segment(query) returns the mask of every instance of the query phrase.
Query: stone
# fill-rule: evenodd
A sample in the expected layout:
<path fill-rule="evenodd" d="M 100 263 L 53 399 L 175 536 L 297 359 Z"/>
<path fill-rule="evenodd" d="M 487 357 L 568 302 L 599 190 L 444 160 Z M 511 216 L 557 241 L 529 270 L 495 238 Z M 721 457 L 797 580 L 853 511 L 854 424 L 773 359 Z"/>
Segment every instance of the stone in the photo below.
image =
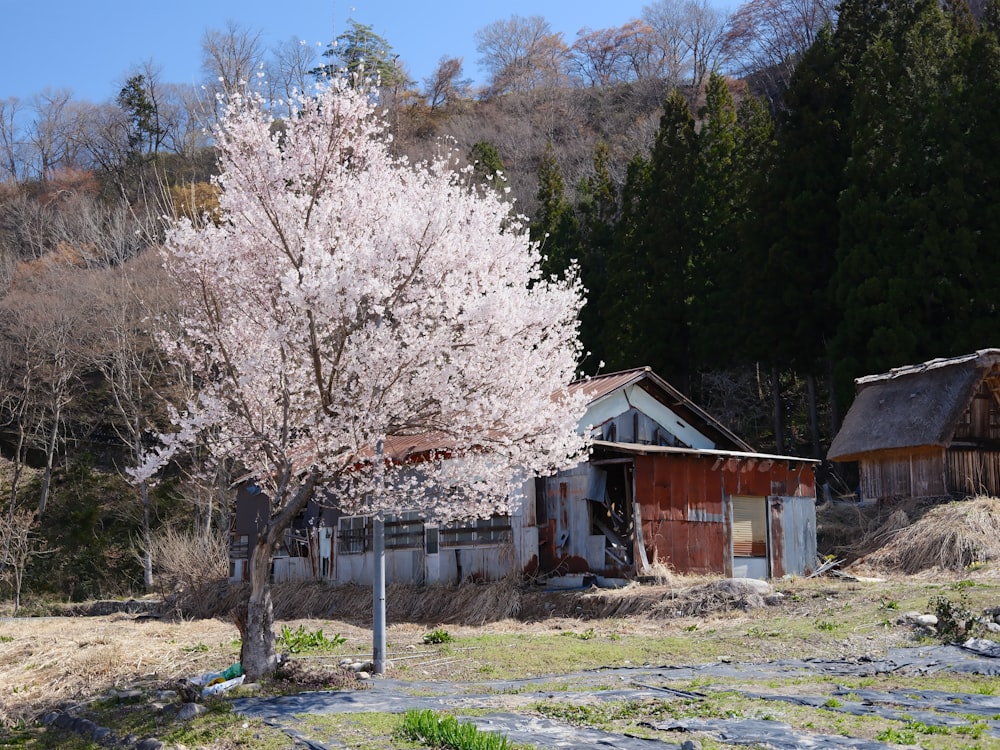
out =
<path fill-rule="evenodd" d="M 785 597 L 782 593 L 778 592 L 774 592 L 763 597 L 764 604 L 768 606 L 775 606 L 780 605 Z"/>
<path fill-rule="evenodd" d="M 177 691 L 173 690 L 159 690 L 156 694 L 157 700 L 165 702 L 172 702 L 177 700 L 178 695 Z"/>
<path fill-rule="evenodd" d="M 142 691 L 133 689 L 133 690 L 118 691 L 117 696 L 119 702 L 127 702 L 136 701 L 142 699 L 143 695 Z"/>
<path fill-rule="evenodd" d="M 133 750 L 161 750 L 164 746 L 162 742 L 154 738 L 145 738 L 136 743 Z"/>
<path fill-rule="evenodd" d="M 60 712 L 54 711 L 48 713 L 43 716 L 42 721 L 44 725 L 48 726 L 54 724 L 58 718 L 61 714 Z"/>
<path fill-rule="evenodd" d="M 685 740 L 681 745 L 681 750 L 702 750 L 702 744 L 697 740 Z"/>
<path fill-rule="evenodd" d="M 194 718 L 199 715 L 208 711 L 208 710 L 204 705 L 196 703 L 184 703 L 177 714 L 178 719 L 186 721 Z"/>
<path fill-rule="evenodd" d="M 66 713 L 61 713 L 54 719 L 53 724 L 57 727 L 63 729 L 69 729 L 72 725 L 74 721 L 74 717 Z"/>
<path fill-rule="evenodd" d="M 97 727 L 92 734 L 92 739 L 99 744 L 104 744 L 110 741 L 113 736 L 112 729 L 105 727 Z"/>
<path fill-rule="evenodd" d="M 371 678 L 370 672 L 362 670 L 357 671 L 357 678 L 360 680 L 367 680 Z"/>
<path fill-rule="evenodd" d="M 750 593 L 756 594 L 762 597 L 767 595 L 773 593 L 773 589 L 767 581 L 759 579 L 747 578 L 732 578 L 719 581 L 716 585 L 717 590 L 722 593 L 727 593 L 733 595 L 740 595 Z"/>

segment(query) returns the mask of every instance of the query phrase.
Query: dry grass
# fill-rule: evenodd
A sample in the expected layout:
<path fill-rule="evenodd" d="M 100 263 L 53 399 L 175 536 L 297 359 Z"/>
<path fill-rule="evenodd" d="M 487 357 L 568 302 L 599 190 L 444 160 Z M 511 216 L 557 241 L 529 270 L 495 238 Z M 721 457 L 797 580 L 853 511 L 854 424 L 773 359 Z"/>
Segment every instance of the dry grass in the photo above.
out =
<path fill-rule="evenodd" d="M 495 635 L 508 638 L 499 650 L 529 653 L 535 638 L 583 631 L 614 635 L 614 640 L 557 639 L 570 644 L 583 644 L 597 666 L 611 645 L 657 643 L 656 658 L 680 664 L 712 658 L 705 654 L 724 653 L 753 661 L 789 655 L 846 657 L 912 643 L 911 628 L 881 626 L 887 615 L 882 605 L 891 598 L 903 608 L 923 607 L 942 585 L 899 576 L 880 584 L 821 579 L 798 579 L 777 584 L 787 595 L 780 606 L 743 610 L 744 598 L 720 589 L 718 578 L 676 576 L 670 585 L 631 585 L 621 589 L 549 593 L 503 584 L 421 588 L 391 587 L 389 591 L 389 656 L 427 680 L 478 679 L 484 663 L 463 652 L 446 659 L 428 649 L 422 636 L 440 626 L 459 639 Z M 238 658 L 238 630 L 228 619 L 141 621 L 126 613 L 95 617 L 23 618 L 0 622 L 0 727 L 35 718 L 54 708 L 84 702 L 113 688 L 173 688 L 179 679 L 225 668 Z M 297 600 L 310 600 L 318 607 L 315 594 L 323 593 L 322 608 L 335 599 L 337 612 L 301 620 L 278 615 L 276 631 L 283 625 L 345 636 L 346 641 L 332 656 L 308 656 L 307 667 L 334 666 L 342 655 L 371 655 L 371 590 L 364 587 L 300 587 L 276 587 L 275 597 L 284 607 Z M 994 604 L 998 588 L 986 571 L 976 571 L 976 607 Z M 840 622 L 836 634 L 815 628 L 818 621 Z M 560 669 L 554 660 L 551 665 L 523 664 L 521 670 Z M 401 616 L 404 609 L 420 617 Z M 223 595 L 238 598 L 239 590 Z"/>
<path fill-rule="evenodd" d="M 195 628 L 189 623 L 140 622 L 126 615 L 93 618 L 22 618 L 0 622 L 0 726 L 27 719 L 53 707 L 88 699 L 111 688 L 119 688 L 142 681 L 172 681 L 229 665 L 232 660 L 231 640 L 237 636 L 235 628 L 217 621 L 200 621 Z"/>
<path fill-rule="evenodd" d="M 1000 498 L 978 497 L 973 499 L 952 502 L 932 507 L 910 524 L 910 518 L 902 509 L 892 512 L 870 538 L 876 549 L 858 560 L 857 564 L 868 569 L 912 575 L 926 571 L 941 571 L 960 572 L 974 566 L 1000 560 Z"/>
<path fill-rule="evenodd" d="M 221 669 L 238 659 L 238 630 L 228 617 L 228 607 L 240 602 L 241 588 L 219 586 L 212 598 L 217 619 L 148 620 L 123 613 L 100 617 L 18 618 L 0 622 L 0 727 L 33 718 L 53 708 L 91 699 L 110 690 L 142 685 L 171 688 L 178 679 Z M 558 632 L 584 621 L 616 620 L 619 631 L 625 619 L 638 634 L 662 631 L 665 621 L 692 614 L 705 615 L 739 605 L 734 599 L 717 595 L 706 579 L 675 576 L 671 586 L 632 585 L 619 589 L 551 593 L 519 587 L 512 582 L 454 587 L 389 586 L 387 597 L 390 642 L 400 647 L 422 644 L 422 636 L 430 628 L 446 625 L 451 632 L 470 632 L 483 627 L 498 633 Z M 370 653 L 371 588 L 357 586 L 297 585 L 274 586 L 276 622 L 344 635 L 348 640 L 338 653 Z"/>

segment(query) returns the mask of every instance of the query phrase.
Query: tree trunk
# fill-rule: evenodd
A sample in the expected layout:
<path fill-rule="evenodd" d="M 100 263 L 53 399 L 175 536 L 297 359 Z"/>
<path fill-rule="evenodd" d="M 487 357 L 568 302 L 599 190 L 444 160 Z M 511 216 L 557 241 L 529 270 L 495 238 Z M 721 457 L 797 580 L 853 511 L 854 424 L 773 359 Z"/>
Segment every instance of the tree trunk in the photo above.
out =
<path fill-rule="evenodd" d="M 143 511 L 143 521 L 142 528 L 144 553 L 143 558 L 144 584 L 147 592 L 151 591 L 153 586 L 153 566 L 151 544 L 150 513 L 150 500 L 147 481 L 142 480 L 139 485 L 140 494 Z"/>
<path fill-rule="evenodd" d="M 271 597 L 271 566 L 274 549 L 297 515 L 304 509 L 311 498 L 318 478 L 316 473 L 312 471 L 286 502 L 277 504 L 279 509 L 259 532 L 250 560 L 250 593 L 241 630 L 243 638 L 241 660 L 244 673 L 250 681 L 255 681 L 274 672 L 278 664 L 273 627 L 273 605 Z M 283 486 L 275 495 L 279 498 L 288 497 Z M 286 481 L 291 472 L 290 467 L 286 467 Z"/>
<path fill-rule="evenodd" d="M 781 395 L 780 377 L 776 366 L 772 366 L 771 371 L 772 404 L 773 412 L 774 436 L 776 447 L 776 452 L 780 454 L 785 452 L 784 423 Z"/>
<path fill-rule="evenodd" d="M 36 518 L 41 519 L 44 513 L 47 503 L 52 478 L 60 418 L 61 418 L 61 404 L 57 401 L 53 417 L 53 421 L 46 450 L 46 464 L 43 475 L 39 500 L 36 513 Z"/>
<path fill-rule="evenodd" d="M 271 546 L 268 542 L 268 535 L 266 531 L 259 534 L 251 556 L 249 574 L 251 587 L 242 635 L 241 661 L 243 670 L 248 680 L 255 681 L 274 672 L 277 666 L 277 658 L 273 628 L 273 608 L 271 594 L 270 572 L 272 559 Z"/>
<path fill-rule="evenodd" d="M 809 407 L 810 430 L 812 441 L 813 455 L 812 457 L 818 459 L 822 458 L 820 451 L 820 439 L 818 423 L 818 410 L 816 388 L 816 377 L 812 373 L 807 376 L 807 388 Z"/>

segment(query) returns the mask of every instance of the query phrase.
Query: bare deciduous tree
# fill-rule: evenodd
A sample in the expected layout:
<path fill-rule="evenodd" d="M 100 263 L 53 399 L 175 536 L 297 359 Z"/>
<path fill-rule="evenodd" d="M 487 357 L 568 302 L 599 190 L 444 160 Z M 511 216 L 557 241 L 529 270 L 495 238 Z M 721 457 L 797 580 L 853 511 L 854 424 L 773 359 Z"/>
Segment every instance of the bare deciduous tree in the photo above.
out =
<path fill-rule="evenodd" d="M 658 53 L 654 60 L 658 75 L 666 79 L 673 85 L 677 85 L 690 76 L 691 66 L 690 53 L 685 40 L 686 19 L 684 9 L 684 3 L 677 0 L 659 0 L 643 9 L 642 18 L 652 31 L 653 43 Z"/>
<path fill-rule="evenodd" d="M 23 109 L 23 103 L 16 97 L 0 100 L 0 182 L 10 181 L 15 182 L 25 179 L 27 163 L 26 145 L 24 141 L 25 135 L 22 131 L 19 122 L 19 116 Z"/>
<path fill-rule="evenodd" d="M 275 46 L 271 51 L 271 58 L 266 62 L 268 98 L 288 101 L 298 92 L 306 91 L 313 82 L 312 72 L 316 67 L 318 57 L 317 48 L 294 36 Z"/>
<path fill-rule="evenodd" d="M 832 0 L 750 0 L 738 8 L 731 18 L 724 42 L 726 54 L 734 63 L 736 72 L 743 76 L 764 75 L 773 80 L 787 80 L 803 52 L 811 46 L 821 28 L 826 24 L 833 23 L 836 17 L 836 3 Z"/>
<path fill-rule="evenodd" d="M 31 146 L 34 162 L 32 171 L 35 177 L 44 180 L 49 178 L 57 168 L 70 165 L 69 154 L 75 150 L 71 145 L 69 117 L 72 109 L 70 105 L 72 93 L 67 89 L 46 89 L 32 98 L 34 118 L 28 129 L 27 139 Z"/>
<path fill-rule="evenodd" d="M 477 51 L 481 54 L 480 63 L 490 76 L 490 92 L 493 96 L 508 93 L 522 93 L 536 88 L 559 85 L 565 82 L 569 53 L 560 33 L 553 33 L 548 22 L 541 16 L 525 17 L 514 15 L 508 19 L 495 21 L 475 32 Z"/>
<path fill-rule="evenodd" d="M 44 541 L 39 539 L 32 514 L 27 511 L 21 510 L 0 516 L 0 581 L 7 582 L 12 591 L 14 604 L 13 613 L 16 617 L 20 606 L 20 597 L 25 571 L 31 559 L 55 551 L 44 549 Z"/>
<path fill-rule="evenodd" d="M 471 80 L 463 77 L 463 58 L 443 56 L 439 61 L 437 66 L 431 75 L 424 79 L 424 90 L 423 95 L 431 109 L 435 110 L 448 107 L 460 99 L 468 97 L 471 86 Z"/>
<path fill-rule="evenodd" d="M 156 262 L 144 255 L 123 264 L 111 266 L 101 275 L 94 287 L 90 307 L 103 321 L 100 340 L 94 354 L 96 364 L 108 385 L 113 411 L 107 418 L 125 449 L 125 465 L 119 468 L 123 475 L 139 464 L 143 456 L 145 435 L 157 427 L 157 416 L 164 419 L 165 401 L 156 384 L 170 368 L 162 359 L 149 331 L 153 320 L 165 321 L 170 298 L 169 281 Z M 142 512 L 142 539 L 144 583 L 148 591 L 153 587 L 153 565 L 151 537 L 151 504 L 149 483 L 144 480 L 136 483 Z"/>
<path fill-rule="evenodd" d="M 605 86 L 616 83 L 623 83 L 649 73 L 648 64 L 651 54 L 651 29 L 645 22 L 633 20 L 620 27 L 594 30 L 588 28 L 580 29 L 572 49 L 575 73 L 587 86 Z"/>
<path fill-rule="evenodd" d="M 725 60 L 726 52 L 723 42 L 728 22 L 727 14 L 706 0 L 690 0 L 684 4 L 685 23 L 683 30 L 685 44 L 689 52 L 691 61 L 691 76 L 690 83 L 696 88 L 700 88 L 709 74 L 717 72 Z"/>
<path fill-rule="evenodd" d="M 255 80 L 257 71 L 264 58 L 263 35 L 261 30 L 248 28 L 230 20 L 223 30 L 213 29 L 207 30 L 202 37 L 202 67 L 207 79 L 206 84 L 209 91 L 226 97 L 236 94 L 244 94 L 250 90 Z"/>

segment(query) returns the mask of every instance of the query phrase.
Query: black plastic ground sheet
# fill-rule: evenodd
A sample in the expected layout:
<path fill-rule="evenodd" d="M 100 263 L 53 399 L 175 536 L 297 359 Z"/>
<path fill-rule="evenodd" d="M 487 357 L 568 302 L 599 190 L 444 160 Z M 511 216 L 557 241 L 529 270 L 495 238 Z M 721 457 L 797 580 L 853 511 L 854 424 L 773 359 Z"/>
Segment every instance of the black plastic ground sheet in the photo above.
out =
<path fill-rule="evenodd" d="M 234 710 L 249 717 L 258 717 L 285 730 L 298 746 L 318 750 L 343 747 L 334 741 L 304 736 L 300 718 L 312 714 L 367 712 L 402 713 L 409 709 L 461 712 L 474 709 L 489 712 L 482 716 L 456 718 L 474 723 L 480 729 L 504 734 L 513 742 L 544 748 L 647 750 L 679 748 L 679 744 L 579 727 L 529 714 L 531 704 L 544 701 L 577 702 L 697 699 L 705 695 L 656 684 L 707 676 L 745 678 L 749 686 L 768 679 L 801 675 L 860 677 L 889 673 L 918 676 L 942 671 L 986 675 L 1000 675 L 1000 647 L 986 640 L 961 646 L 891 649 L 884 660 L 791 660 L 763 663 L 716 663 L 685 667 L 608 668 L 573 674 L 521 680 L 474 683 L 409 682 L 390 679 L 371 681 L 371 690 L 314 692 L 289 696 L 242 698 L 234 701 Z M 952 728 L 984 723 L 992 736 L 1000 736 L 1000 699 L 994 696 L 913 689 L 890 691 L 836 689 L 820 696 L 766 694 L 736 689 L 748 698 L 786 702 L 852 714 Z M 646 726 L 659 731 L 705 733 L 732 745 L 759 745 L 780 750 L 804 748 L 855 748 L 859 750 L 889 750 L 890 745 L 872 740 L 801 732 L 782 722 L 750 719 L 688 718 L 648 722 Z M 606 686 L 609 679 L 617 679 L 621 686 L 612 690 L 592 688 Z M 567 686 L 553 691 L 554 684 Z"/>

